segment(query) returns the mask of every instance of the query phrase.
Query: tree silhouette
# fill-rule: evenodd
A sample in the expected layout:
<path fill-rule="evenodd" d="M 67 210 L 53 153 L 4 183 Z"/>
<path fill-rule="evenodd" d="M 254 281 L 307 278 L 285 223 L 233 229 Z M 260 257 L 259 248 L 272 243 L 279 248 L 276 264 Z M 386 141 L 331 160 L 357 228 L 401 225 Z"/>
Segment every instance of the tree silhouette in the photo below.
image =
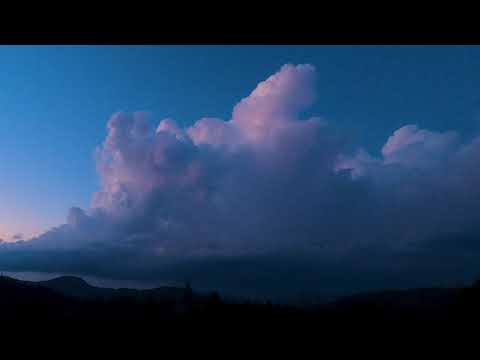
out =
<path fill-rule="evenodd" d="M 218 291 L 213 291 L 210 295 L 209 297 L 208 304 L 211 308 L 217 308 L 221 306 L 222 305 L 222 301 Z"/>

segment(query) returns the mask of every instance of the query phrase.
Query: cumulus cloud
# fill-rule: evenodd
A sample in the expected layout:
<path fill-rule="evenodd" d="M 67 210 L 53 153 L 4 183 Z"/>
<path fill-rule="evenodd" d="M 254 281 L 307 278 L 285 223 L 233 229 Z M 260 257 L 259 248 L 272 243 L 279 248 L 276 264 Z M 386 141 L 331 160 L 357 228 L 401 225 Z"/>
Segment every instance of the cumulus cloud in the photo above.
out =
<path fill-rule="evenodd" d="M 407 125 L 395 131 L 387 140 L 377 157 L 360 147 L 352 154 L 348 153 L 343 140 L 334 129 L 322 119 L 314 116 L 301 117 L 315 100 L 315 68 L 310 65 L 288 65 L 261 83 L 234 107 L 231 119 L 203 118 L 184 129 L 171 118 L 161 120 L 156 128 L 151 127 L 146 113 L 115 113 L 107 122 L 107 136 L 96 150 L 95 157 L 101 188 L 93 197 L 91 209 L 71 208 L 66 223 L 30 241 L 15 245 L 2 245 L 0 260 L 5 268 L 81 273 L 117 277 L 195 278 L 210 286 L 232 286 L 232 282 L 244 289 L 268 289 L 276 286 L 290 292 L 309 286 L 310 281 L 323 281 L 324 287 L 354 289 L 353 276 L 358 275 L 358 269 L 369 270 L 364 283 L 390 271 L 405 274 L 402 279 L 412 284 L 424 275 L 425 281 L 438 278 L 442 268 L 440 259 L 463 233 L 476 234 L 480 204 L 479 179 L 480 139 L 476 138 L 470 144 L 461 144 L 456 132 L 438 132 Z M 475 271 L 475 265 L 466 261 L 464 251 L 454 259 L 463 265 L 460 277 Z M 286 267 L 292 271 L 278 283 L 274 274 L 284 274 Z M 441 247 L 432 246 L 436 237 L 446 239 Z M 474 236 L 467 236 L 469 244 L 475 244 Z"/>
<path fill-rule="evenodd" d="M 452 152 L 457 140 L 458 136 L 455 132 L 451 131 L 440 133 L 418 128 L 416 125 L 406 125 L 395 131 L 393 135 L 389 137 L 382 149 L 382 153 L 386 163 L 400 163 L 407 166 L 429 167 L 434 165 L 441 161 Z"/>

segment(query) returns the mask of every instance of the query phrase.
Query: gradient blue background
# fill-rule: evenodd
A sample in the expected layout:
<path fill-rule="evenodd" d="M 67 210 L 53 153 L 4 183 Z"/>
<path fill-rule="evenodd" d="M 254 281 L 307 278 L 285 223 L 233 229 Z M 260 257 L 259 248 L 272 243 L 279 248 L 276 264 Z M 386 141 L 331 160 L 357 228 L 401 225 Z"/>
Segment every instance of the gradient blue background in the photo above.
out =
<path fill-rule="evenodd" d="M 18 232 L 27 237 L 64 222 L 68 208 L 72 206 L 89 207 L 91 195 L 98 187 L 93 158 L 94 148 L 104 139 L 106 122 L 113 111 L 152 111 L 152 122 L 171 116 L 186 127 L 204 115 L 229 119 L 233 106 L 261 81 L 278 70 L 285 63 L 310 63 L 316 66 L 318 98 L 310 113 L 325 117 L 331 124 L 373 153 L 378 153 L 389 135 L 400 126 L 411 123 L 434 130 L 457 130 L 466 140 L 480 130 L 480 47 L 465 46 L 0 46 L 0 238 L 8 239 Z"/>

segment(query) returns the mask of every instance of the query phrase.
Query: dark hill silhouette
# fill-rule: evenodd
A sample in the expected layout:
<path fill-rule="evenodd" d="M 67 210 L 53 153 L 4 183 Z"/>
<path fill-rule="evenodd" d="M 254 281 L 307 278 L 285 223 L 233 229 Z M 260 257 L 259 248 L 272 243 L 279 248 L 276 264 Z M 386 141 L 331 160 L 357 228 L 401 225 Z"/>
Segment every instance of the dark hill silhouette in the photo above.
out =
<path fill-rule="evenodd" d="M 453 305 L 457 299 L 460 289 L 454 288 L 419 288 L 421 289 L 401 290 L 389 290 L 358 294 L 341 298 L 335 301 L 329 303 L 324 307 L 331 308 L 347 308 L 357 306 L 369 305 L 386 308 L 397 309 L 420 309 L 425 308 L 430 309 Z"/>
<path fill-rule="evenodd" d="M 92 286 L 82 278 L 74 276 L 62 276 L 44 281 L 25 281 L 3 276 L 0 278 L 3 291 L 8 291 L 14 287 L 19 291 L 34 291 L 40 295 L 49 296 L 60 295 L 82 300 L 111 300 L 117 298 L 129 298 L 133 300 L 176 301 L 182 301 L 189 296 L 198 300 L 205 297 L 193 292 L 189 284 L 186 288 L 167 286 L 144 290 L 127 288 L 121 288 L 115 289 Z M 461 292 L 461 288 L 419 288 L 421 289 L 397 290 L 389 290 L 361 293 L 339 298 L 333 301 L 311 307 L 320 310 L 335 310 L 365 306 L 372 306 L 395 309 L 414 309 L 450 306 L 455 302 Z M 480 290 L 480 282 L 477 281 L 471 288 Z"/>
<path fill-rule="evenodd" d="M 416 330 L 455 328 L 466 322 L 476 324 L 480 319 L 480 283 L 464 288 L 439 288 L 383 291 L 359 294 L 339 299 L 330 303 L 304 307 L 276 304 L 269 302 L 228 302 L 216 291 L 207 296 L 199 296 L 188 285 L 184 288 L 164 287 L 146 290 L 101 288 L 90 285 L 81 278 L 63 277 L 41 282 L 22 281 L 6 277 L 0 277 L 0 320 L 17 324 L 37 325 L 43 328 L 63 322 L 75 323 L 78 328 L 92 329 L 92 324 L 110 324 L 115 329 L 133 329 L 116 325 L 132 321 L 136 323 L 135 329 L 153 329 L 156 334 L 159 328 L 171 330 L 177 327 L 181 329 L 197 329 L 203 333 L 209 329 L 247 330 L 267 333 L 311 328 L 315 329 L 315 334 L 324 331 L 355 329 L 365 334 L 370 331 L 406 329 L 410 332 Z"/>
<path fill-rule="evenodd" d="M 30 284 L 13 278 L 2 276 L 0 279 L 0 304 L 10 306 L 22 304 L 43 303 L 56 303 L 64 299 L 63 297 L 52 290 L 34 283 Z"/>
<path fill-rule="evenodd" d="M 92 300 L 99 299 L 108 300 L 119 297 L 126 297 L 138 300 L 154 300 L 161 301 L 165 300 L 178 301 L 182 300 L 185 296 L 186 289 L 178 287 L 166 286 L 150 289 L 142 289 L 144 290 L 125 288 L 120 288 L 116 289 L 92 286 L 83 279 L 75 276 L 62 276 L 50 280 L 35 282 L 37 284 L 53 290 L 63 295 L 70 296 L 75 298 Z"/>
<path fill-rule="evenodd" d="M 97 295 L 99 289 L 89 284 L 81 278 L 72 276 L 62 276 L 50 280 L 37 282 L 37 284 L 53 290 L 64 295 L 78 297 L 93 297 Z"/>
<path fill-rule="evenodd" d="M 164 321 L 170 319 L 177 314 L 185 311 L 190 301 L 199 304 L 205 303 L 209 300 L 192 293 L 190 288 L 163 287 L 148 290 L 100 288 L 92 286 L 80 278 L 68 276 L 61 277 L 46 281 L 35 282 L 18 280 L 10 277 L 0 276 L 0 318 L 7 321 L 11 320 L 15 322 L 37 322 L 65 320 L 90 321 L 121 321 L 125 320 L 144 321 Z"/>

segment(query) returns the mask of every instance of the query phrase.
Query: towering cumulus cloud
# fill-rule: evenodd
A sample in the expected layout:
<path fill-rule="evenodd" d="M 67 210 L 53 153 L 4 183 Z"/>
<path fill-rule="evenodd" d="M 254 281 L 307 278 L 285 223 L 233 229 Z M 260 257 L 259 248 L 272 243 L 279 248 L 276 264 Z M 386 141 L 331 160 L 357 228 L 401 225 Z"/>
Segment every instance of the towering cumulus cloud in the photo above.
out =
<path fill-rule="evenodd" d="M 301 116 L 315 100 L 315 68 L 310 65 L 286 65 L 260 84 L 234 107 L 231 119 L 203 118 L 185 129 L 169 118 L 164 119 L 153 129 L 145 113 L 116 113 L 108 120 L 106 137 L 96 150 L 95 157 L 102 188 L 93 196 L 91 209 L 71 208 L 66 223 L 30 241 L 1 245 L 0 264 L 6 269 L 67 272 L 123 278 L 148 278 L 162 280 L 192 279 L 202 285 L 267 295 L 322 289 L 325 293 L 352 291 L 358 288 L 380 286 L 388 280 L 391 286 L 426 284 L 442 279 L 449 267 L 452 282 L 476 275 L 475 255 L 480 251 L 476 237 L 480 211 L 479 171 L 480 139 L 462 145 L 456 132 L 441 133 L 407 125 L 395 131 L 387 140 L 379 156 L 371 155 L 361 148 L 349 155 L 341 137 L 322 118 Z"/>

